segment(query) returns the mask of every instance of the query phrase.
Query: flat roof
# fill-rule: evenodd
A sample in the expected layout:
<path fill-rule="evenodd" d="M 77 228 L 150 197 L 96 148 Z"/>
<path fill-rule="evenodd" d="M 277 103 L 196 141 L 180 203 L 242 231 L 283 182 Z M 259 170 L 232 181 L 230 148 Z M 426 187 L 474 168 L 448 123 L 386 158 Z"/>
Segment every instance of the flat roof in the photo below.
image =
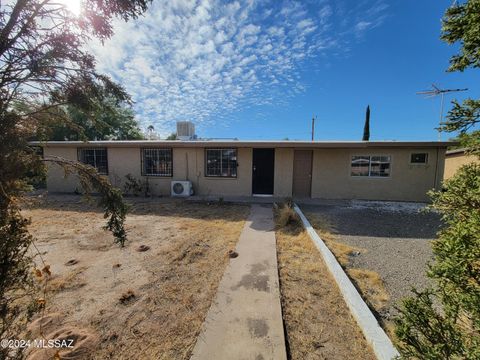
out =
<path fill-rule="evenodd" d="M 194 140 L 190 141 L 170 140 L 107 140 L 105 141 L 90 141 L 86 142 L 80 141 L 49 141 L 45 142 L 37 141 L 30 142 L 30 145 L 46 147 L 156 147 L 160 146 L 171 147 L 228 147 L 283 148 L 361 148 L 384 147 L 416 147 L 444 148 L 458 144 L 456 142 L 448 141 L 395 141 L 391 140 L 377 141 L 290 141 L 286 140 L 282 141 L 258 141 L 252 140 L 248 141 L 234 140 Z"/>
<path fill-rule="evenodd" d="M 446 155 L 454 155 L 461 154 L 465 153 L 466 149 L 464 148 L 458 148 L 460 149 L 456 149 L 448 150 L 446 153 Z"/>

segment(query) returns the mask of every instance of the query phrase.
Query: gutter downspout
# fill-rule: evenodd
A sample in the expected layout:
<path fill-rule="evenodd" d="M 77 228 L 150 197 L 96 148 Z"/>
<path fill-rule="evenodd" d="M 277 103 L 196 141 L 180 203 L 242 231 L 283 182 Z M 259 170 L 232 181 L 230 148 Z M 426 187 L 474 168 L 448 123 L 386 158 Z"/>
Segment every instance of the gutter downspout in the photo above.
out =
<path fill-rule="evenodd" d="M 186 164 L 186 173 L 185 178 L 186 176 L 185 180 L 188 181 L 189 179 L 189 170 L 188 155 L 188 151 L 185 152 Z"/>
<path fill-rule="evenodd" d="M 437 190 L 437 182 L 438 174 L 439 156 L 439 149 L 437 146 L 436 151 L 436 164 L 435 169 L 434 184 L 433 188 Z"/>

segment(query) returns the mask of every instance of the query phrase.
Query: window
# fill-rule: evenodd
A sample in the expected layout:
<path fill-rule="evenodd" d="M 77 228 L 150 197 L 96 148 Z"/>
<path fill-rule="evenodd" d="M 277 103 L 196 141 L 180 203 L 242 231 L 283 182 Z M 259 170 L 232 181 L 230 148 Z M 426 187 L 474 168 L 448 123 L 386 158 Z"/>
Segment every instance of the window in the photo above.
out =
<path fill-rule="evenodd" d="M 78 151 L 78 157 L 79 161 L 85 164 L 90 165 L 97 169 L 100 174 L 107 175 L 108 171 L 107 148 L 79 148 Z"/>
<path fill-rule="evenodd" d="M 351 175 L 354 176 L 369 176 L 369 169 L 370 157 L 368 156 L 354 156 L 352 157 L 351 168 Z"/>
<path fill-rule="evenodd" d="M 428 162 L 428 153 L 412 153 L 411 156 L 410 163 L 413 164 L 427 164 Z"/>
<path fill-rule="evenodd" d="M 158 176 L 169 177 L 173 176 L 172 155 L 172 149 L 160 149 L 151 148 L 147 149 L 142 149 L 142 175 L 147 176 Z"/>
<path fill-rule="evenodd" d="M 351 176 L 360 177 L 390 177 L 390 166 L 391 160 L 390 156 L 352 156 L 351 165 Z"/>
<path fill-rule="evenodd" d="M 237 177 L 237 149 L 206 149 L 206 176 L 217 177 Z"/>

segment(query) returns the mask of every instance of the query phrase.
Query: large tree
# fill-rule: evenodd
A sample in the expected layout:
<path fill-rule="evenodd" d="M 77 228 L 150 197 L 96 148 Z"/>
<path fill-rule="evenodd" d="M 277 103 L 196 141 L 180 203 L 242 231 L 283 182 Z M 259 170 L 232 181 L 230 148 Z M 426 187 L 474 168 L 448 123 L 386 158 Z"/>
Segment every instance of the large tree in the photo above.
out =
<path fill-rule="evenodd" d="M 38 130 L 45 131 L 36 136 L 40 140 L 137 140 L 145 139 L 134 116 L 134 113 L 130 105 L 125 103 L 117 104 L 115 99 L 105 98 L 105 103 L 100 105 L 98 110 L 91 116 L 71 105 L 65 107 L 65 115 L 68 121 L 51 118 L 51 125 L 47 128 Z"/>
<path fill-rule="evenodd" d="M 472 163 L 461 168 L 454 177 L 444 182 L 442 191 L 431 193 L 433 201 L 432 207 L 440 212 L 445 224 L 433 246 L 434 258 L 426 274 L 435 281 L 436 286 L 409 298 L 404 301 L 397 323 L 396 333 L 400 341 L 399 348 L 403 358 L 430 359 L 480 359 L 480 165 Z M 443 19 L 442 39 L 450 44 L 460 43 L 460 52 L 451 58 L 449 71 L 462 71 L 469 67 L 476 68 L 480 67 L 480 0 L 469 0 L 465 2 L 456 2 L 447 10 Z M 455 101 L 440 129 L 449 132 L 460 132 L 459 138 L 468 152 L 480 155 L 480 132 L 477 127 L 480 122 L 480 99 L 467 99 L 462 103 Z"/>
<path fill-rule="evenodd" d="M 101 194 L 100 203 L 104 210 L 107 221 L 106 227 L 112 231 L 116 240 L 122 244 L 126 237 L 123 223 L 127 210 L 119 190 L 114 188 L 91 167 L 58 158 L 41 158 L 29 146 L 28 141 L 51 124 L 51 119 L 69 122 L 66 109 L 73 107 L 91 122 L 96 122 L 95 115 L 108 98 L 113 108 L 131 100 L 124 89 L 109 78 L 95 70 L 95 59 L 87 50 L 86 44 L 93 36 L 103 41 L 112 35 L 112 20 L 117 17 L 126 21 L 137 17 L 146 10 L 149 0 L 82 0 L 83 11 L 79 17 L 70 12 L 64 2 L 53 0 L 18 0 L 1 4 L 0 13 L 0 338 L 4 339 L 15 335 L 12 325 L 18 316 L 17 301 L 29 283 L 30 263 L 28 252 L 32 239 L 27 230 L 28 221 L 22 217 L 19 206 L 21 197 L 28 188 L 26 178 L 29 173 L 43 167 L 45 162 L 54 162 L 78 174 L 83 185 L 88 189 L 94 188 Z M 7 356 L 8 349 L 0 349 L 0 359 Z"/>

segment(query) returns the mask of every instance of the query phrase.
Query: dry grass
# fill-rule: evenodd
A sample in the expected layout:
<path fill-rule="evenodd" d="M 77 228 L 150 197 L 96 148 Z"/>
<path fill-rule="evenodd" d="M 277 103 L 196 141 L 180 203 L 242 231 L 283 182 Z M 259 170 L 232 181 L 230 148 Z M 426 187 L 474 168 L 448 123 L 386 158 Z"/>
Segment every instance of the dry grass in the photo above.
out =
<path fill-rule="evenodd" d="M 295 225 L 277 228 L 276 232 L 282 306 L 284 320 L 291 359 L 343 359 L 347 358 L 362 359 L 375 359 L 374 355 L 356 324 L 343 300 L 339 290 L 324 263 L 321 256 L 305 231 Z"/>
<path fill-rule="evenodd" d="M 355 253 L 360 253 L 366 250 L 350 246 L 340 242 L 336 241 L 336 237 L 334 234 L 335 230 L 332 224 L 322 217 L 317 214 L 308 214 L 308 218 L 312 226 L 325 243 L 334 254 L 337 259 L 343 267 L 347 266 L 350 262 L 350 257 Z"/>
<path fill-rule="evenodd" d="M 86 268 L 87 267 L 78 267 L 68 272 L 64 275 L 55 275 L 50 279 L 46 283 L 46 288 L 47 292 L 56 292 L 69 290 L 73 290 L 77 289 L 86 285 L 86 282 L 82 275 Z"/>
<path fill-rule="evenodd" d="M 136 201 L 127 220 L 128 239 L 127 247 L 122 249 L 114 245 L 110 234 L 101 229 L 104 220 L 99 210 L 78 202 L 78 198 L 53 197 L 48 202 L 26 211 L 33 218 L 31 232 L 38 237 L 38 246 L 46 261 L 52 267 L 51 291 L 47 294 L 46 315 L 59 313 L 61 319 L 51 332 L 63 327 L 87 329 L 100 340 L 93 342 L 88 357 L 83 351 L 81 359 L 188 359 L 190 355 L 225 268 L 229 260 L 228 251 L 234 248 L 249 210 L 247 206 L 179 202 L 175 201 Z M 69 266 L 64 265 L 74 257 L 79 263 Z M 135 251 L 142 245 L 149 247 L 148 251 Z M 83 287 L 73 286 L 83 282 Z M 59 355 L 70 356 L 65 351 Z"/>
<path fill-rule="evenodd" d="M 316 231 L 335 256 L 344 269 L 371 309 L 375 312 L 380 312 L 385 309 L 390 299 L 384 283 L 379 274 L 373 271 L 365 269 L 354 268 L 350 266 L 352 255 L 368 251 L 361 248 L 353 247 L 338 241 L 339 237 L 335 234 L 336 230 L 325 218 L 318 214 L 312 213 L 307 213 L 306 215 Z M 383 322 L 379 319 L 387 332 L 392 336 L 392 324 Z"/>
<path fill-rule="evenodd" d="M 377 311 L 382 310 L 387 304 L 389 300 L 389 296 L 386 291 L 384 283 L 378 273 L 364 269 L 352 268 L 347 270 L 347 274 L 355 283 L 356 287 L 360 289 L 363 297 L 367 299 L 368 305 Z"/>

